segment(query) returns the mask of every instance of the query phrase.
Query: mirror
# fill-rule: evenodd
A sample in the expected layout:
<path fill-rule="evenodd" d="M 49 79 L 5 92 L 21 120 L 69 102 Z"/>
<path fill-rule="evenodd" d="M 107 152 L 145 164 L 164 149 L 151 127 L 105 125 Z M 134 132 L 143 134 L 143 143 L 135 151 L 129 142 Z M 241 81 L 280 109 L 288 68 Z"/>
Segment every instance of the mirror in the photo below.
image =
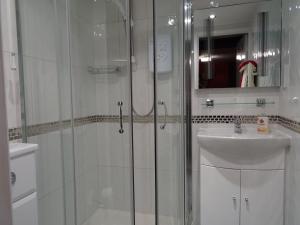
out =
<path fill-rule="evenodd" d="M 212 88 L 243 88 L 266 87 L 280 87 L 281 43 L 281 0 L 259 1 L 248 3 L 243 0 L 228 0 L 222 1 L 222 4 L 216 1 L 198 0 L 193 0 L 194 32 L 194 61 L 195 89 Z"/>

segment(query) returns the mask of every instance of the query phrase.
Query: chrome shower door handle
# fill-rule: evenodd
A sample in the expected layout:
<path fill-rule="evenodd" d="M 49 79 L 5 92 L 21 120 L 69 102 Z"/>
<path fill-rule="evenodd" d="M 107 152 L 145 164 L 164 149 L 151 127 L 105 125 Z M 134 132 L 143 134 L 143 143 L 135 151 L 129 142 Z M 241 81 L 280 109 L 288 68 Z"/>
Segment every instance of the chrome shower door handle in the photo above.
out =
<path fill-rule="evenodd" d="M 164 122 L 160 127 L 160 129 L 163 129 L 161 130 L 165 129 L 167 121 L 167 116 L 168 112 L 167 114 L 167 108 L 165 102 L 163 100 L 159 100 L 158 103 L 159 105 L 164 106 L 164 112 L 165 110 L 164 118 Z"/>
<path fill-rule="evenodd" d="M 120 134 L 124 133 L 123 124 L 123 114 L 122 110 L 123 102 L 121 101 L 118 102 L 119 110 L 119 119 L 120 127 L 119 132 Z"/>

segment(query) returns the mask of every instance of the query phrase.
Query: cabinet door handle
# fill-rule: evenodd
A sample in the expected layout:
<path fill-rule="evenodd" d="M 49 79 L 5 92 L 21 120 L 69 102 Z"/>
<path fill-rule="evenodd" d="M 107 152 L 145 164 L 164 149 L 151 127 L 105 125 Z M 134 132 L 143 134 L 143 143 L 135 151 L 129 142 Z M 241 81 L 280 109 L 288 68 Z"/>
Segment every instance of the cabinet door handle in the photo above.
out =
<path fill-rule="evenodd" d="M 119 110 L 119 119 L 120 127 L 119 132 L 120 134 L 124 133 L 123 124 L 123 114 L 122 110 L 123 102 L 121 101 L 118 102 Z"/>
<path fill-rule="evenodd" d="M 15 185 L 16 181 L 17 177 L 16 179 L 16 175 L 15 172 L 11 172 L 11 184 L 14 185 Z"/>

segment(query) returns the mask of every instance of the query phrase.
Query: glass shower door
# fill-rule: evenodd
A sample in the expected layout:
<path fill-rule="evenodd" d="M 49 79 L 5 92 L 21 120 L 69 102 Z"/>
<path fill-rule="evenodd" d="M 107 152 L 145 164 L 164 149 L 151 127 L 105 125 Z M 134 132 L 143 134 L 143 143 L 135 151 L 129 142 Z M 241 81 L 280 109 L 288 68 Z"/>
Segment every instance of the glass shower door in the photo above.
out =
<path fill-rule="evenodd" d="M 154 12 L 155 56 L 155 81 L 156 89 L 155 93 L 156 103 L 156 133 L 155 137 L 156 167 L 156 212 L 157 224 L 162 225 L 169 225 L 184 224 L 184 187 L 185 179 L 184 174 L 185 160 L 183 104 L 184 89 L 183 68 L 183 27 L 182 22 L 183 4 L 183 0 L 155 0 Z"/>
<path fill-rule="evenodd" d="M 75 170 L 76 204 L 76 217 L 77 225 L 87 224 L 91 225 L 114 224 L 131 225 L 133 212 L 132 195 L 132 170 L 131 131 L 131 89 L 129 41 L 128 1 L 124 0 L 70 0 L 70 47 L 74 126 Z"/>

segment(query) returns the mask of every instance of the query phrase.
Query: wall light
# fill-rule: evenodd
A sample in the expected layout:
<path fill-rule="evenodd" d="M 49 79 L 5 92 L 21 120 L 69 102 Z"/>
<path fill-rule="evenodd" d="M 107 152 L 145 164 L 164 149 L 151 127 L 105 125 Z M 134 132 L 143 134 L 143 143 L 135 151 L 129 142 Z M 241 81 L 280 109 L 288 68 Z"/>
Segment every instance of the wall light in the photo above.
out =
<path fill-rule="evenodd" d="M 211 61 L 211 57 L 207 56 L 200 56 L 199 58 L 201 62 L 210 62 Z"/>
<path fill-rule="evenodd" d="M 216 15 L 214 14 L 210 14 L 209 17 L 211 19 L 215 19 L 216 17 Z"/>

